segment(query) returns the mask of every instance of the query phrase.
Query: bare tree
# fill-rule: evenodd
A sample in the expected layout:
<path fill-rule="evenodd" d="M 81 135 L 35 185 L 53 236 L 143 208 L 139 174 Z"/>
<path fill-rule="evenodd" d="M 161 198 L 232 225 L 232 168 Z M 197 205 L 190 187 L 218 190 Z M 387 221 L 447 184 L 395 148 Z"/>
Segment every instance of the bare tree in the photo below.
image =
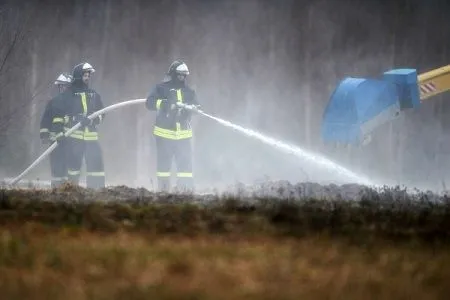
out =
<path fill-rule="evenodd" d="M 42 85 L 30 92 L 26 87 L 30 71 L 27 67 L 27 63 L 30 51 L 29 44 L 31 33 L 31 22 L 34 12 L 33 5 L 15 5 L 13 2 L 0 5 L 0 146 L 1 156 L 6 158 L 11 159 L 10 155 L 5 155 L 5 150 L 7 153 L 12 152 L 4 149 L 8 148 L 15 149 L 12 153 L 16 153 L 22 157 L 21 153 L 14 144 L 20 132 L 24 128 L 19 124 L 28 118 L 28 114 L 24 112 L 33 101 L 43 90 Z"/>

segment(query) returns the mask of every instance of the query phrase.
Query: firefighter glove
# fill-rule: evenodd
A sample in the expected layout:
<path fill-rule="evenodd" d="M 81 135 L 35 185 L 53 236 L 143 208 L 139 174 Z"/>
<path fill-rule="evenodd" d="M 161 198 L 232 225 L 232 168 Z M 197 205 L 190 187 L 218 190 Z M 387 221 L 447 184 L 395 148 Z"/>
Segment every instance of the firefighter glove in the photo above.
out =
<path fill-rule="evenodd" d="M 98 116 L 91 120 L 90 126 L 91 125 L 95 127 L 99 125 L 103 120 L 104 118 L 104 114 L 102 114 Z"/>
<path fill-rule="evenodd" d="M 63 142 L 66 138 L 66 135 L 65 137 L 63 132 L 59 132 L 61 133 L 56 134 L 54 140 L 58 143 L 59 143 Z"/>
<path fill-rule="evenodd" d="M 47 130 L 46 132 L 40 132 L 40 138 L 41 140 L 48 139 L 50 138 L 50 134 Z"/>
<path fill-rule="evenodd" d="M 82 126 L 87 126 L 91 124 L 91 120 L 82 114 L 79 114 L 73 117 L 74 122 L 79 123 L 77 122 L 81 123 Z"/>
<path fill-rule="evenodd" d="M 201 111 L 201 105 L 195 105 L 191 106 L 193 107 L 192 111 L 197 112 Z"/>
<path fill-rule="evenodd" d="M 41 137 L 41 142 L 43 145 L 47 145 L 51 144 L 51 140 L 50 140 L 49 136 L 45 137 Z"/>

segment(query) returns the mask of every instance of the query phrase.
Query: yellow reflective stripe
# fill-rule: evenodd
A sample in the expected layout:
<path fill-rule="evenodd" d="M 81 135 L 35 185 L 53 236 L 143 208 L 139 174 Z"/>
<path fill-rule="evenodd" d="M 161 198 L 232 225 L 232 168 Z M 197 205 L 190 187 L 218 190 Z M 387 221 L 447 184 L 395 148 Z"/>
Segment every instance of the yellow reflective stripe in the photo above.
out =
<path fill-rule="evenodd" d="M 156 104 L 156 109 L 159 110 L 161 106 L 161 104 L 163 100 L 161 99 L 157 99 Z"/>
<path fill-rule="evenodd" d="M 81 135 L 79 135 L 71 134 L 70 137 L 72 138 L 79 139 L 83 140 L 85 138 Z"/>
<path fill-rule="evenodd" d="M 70 136 L 78 139 L 83 139 L 83 131 L 79 130 L 75 130 Z"/>
<path fill-rule="evenodd" d="M 164 134 L 156 132 L 154 132 L 154 135 L 157 136 L 168 139 L 174 140 L 178 140 L 190 138 L 192 137 L 192 134 L 181 135 L 176 136 Z"/>
<path fill-rule="evenodd" d="M 75 130 L 70 136 L 70 137 L 78 139 L 87 140 L 91 141 L 94 140 L 98 140 L 99 134 L 98 136 L 98 132 L 94 132 L 87 130 L 84 131 L 80 130 Z M 64 128 L 67 130 L 68 130 L 68 128 Z"/>
<path fill-rule="evenodd" d="M 170 177 L 171 173 L 169 172 L 157 172 L 156 175 L 158 177 Z"/>
<path fill-rule="evenodd" d="M 185 172 L 179 172 L 178 174 L 177 172 L 177 177 L 184 178 L 191 178 L 193 177 L 193 173 Z"/>
<path fill-rule="evenodd" d="M 54 119 L 53 117 L 52 123 L 64 123 L 64 118 L 55 117 Z"/>
<path fill-rule="evenodd" d="M 71 134 L 70 137 L 73 138 L 83 140 L 89 141 L 98 140 L 98 136 L 87 136 L 76 134 Z"/>
<path fill-rule="evenodd" d="M 171 134 L 176 134 L 176 131 L 168 129 L 163 128 L 156 126 L 155 125 L 154 130 L 162 133 Z"/>
<path fill-rule="evenodd" d="M 176 138 L 169 134 L 159 133 L 161 132 L 154 131 L 154 135 L 165 138 L 170 139 L 176 139 Z"/>
<path fill-rule="evenodd" d="M 72 138 L 78 139 L 80 140 L 91 141 L 98 140 L 98 136 L 87 137 L 82 135 L 75 135 L 73 134 L 69 136 Z"/>
<path fill-rule="evenodd" d="M 156 132 L 158 132 L 170 135 L 174 135 L 175 136 L 177 135 L 192 134 L 192 130 L 191 129 L 181 130 L 174 130 L 166 129 L 156 126 L 154 128 L 155 133 Z"/>
<path fill-rule="evenodd" d="M 89 132 L 84 132 L 84 135 L 87 136 L 97 136 L 98 134 L 98 132 L 92 131 L 87 131 Z"/>
<path fill-rule="evenodd" d="M 82 172 L 79 170 L 68 170 L 68 174 L 71 175 L 78 175 Z"/>
<path fill-rule="evenodd" d="M 182 103 L 183 101 L 182 92 L 181 94 L 181 89 L 177 89 L 177 102 Z"/>
<path fill-rule="evenodd" d="M 157 136 L 163 137 L 164 138 L 171 139 L 175 140 L 188 138 L 192 137 L 192 130 L 183 130 L 179 131 L 169 130 L 161 128 L 155 126 L 154 129 L 153 133 Z"/>
<path fill-rule="evenodd" d="M 81 93 L 81 100 L 83 109 L 83 113 L 86 117 L 87 113 L 87 106 L 86 97 L 86 93 L 82 92 L 84 93 Z"/>
<path fill-rule="evenodd" d="M 97 140 L 98 138 L 98 133 L 96 132 L 89 132 L 89 131 L 84 133 L 84 139 L 87 140 Z"/>
<path fill-rule="evenodd" d="M 179 138 L 183 138 L 192 137 L 192 131 L 181 131 L 183 132 L 178 132 L 176 136 Z"/>
<path fill-rule="evenodd" d="M 89 176 L 97 177 L 101 177 L 105 176 L 105 172 L 87 172 L 86 175 Z"/>
<path fill-rule="evenodd" d="M 98 140 L 98 137 L 85 137 L 83 138 L 85 141 L 89 141 Z"/>
<path fill-rule="evenodd" d="M 49 129 L 45 128 L 41 128 L 40 131 L 40 133 L 44 133 L 49 132 Z"/>

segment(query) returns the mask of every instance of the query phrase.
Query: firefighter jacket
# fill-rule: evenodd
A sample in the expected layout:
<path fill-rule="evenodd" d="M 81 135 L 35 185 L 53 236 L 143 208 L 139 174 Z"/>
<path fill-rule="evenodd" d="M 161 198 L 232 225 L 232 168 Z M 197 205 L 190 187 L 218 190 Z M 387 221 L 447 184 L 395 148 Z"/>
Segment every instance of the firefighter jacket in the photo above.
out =
<path fill-rule="evenodd" d="M 48 138 L 53 141 L 57 135 L 63 132 L 64 116 L 64 95 L 65 94 L 61 93 L 51 99 L 47 104 L 41 119 L 40 126 L 40 139 Z"/>
<path fill-rule="evenodd" d="M 41 118 L 40 125 L 40 138 L 42 139 L 46 138 L 50 138 L 50 134 L 52 133 L 52 109 L 51 107 L 56 97 L 50 100 L 45 107 L 44 112 Z"/>
<path fill-rule="evenodd" d="M 199 105 L 198 100 L 197 102 L 195 91 L 183 83 L 177 83 L 173 81 L 166 81 L 156 85 L 147 97 L 146 104 L 147 109 L 157 112 L 156 118 L 153 131 L 153 134 L 160 137 L 173 140 L 187 139 L 192 137 L 192 133 L 191 122 L 192 112 L 180 108 L 171 109 L 171 104 L 182 103 L 192 105 Z"/>
<path fill-rule="evenodd" d="M 63 107 L 58 110 L 58 115 L 53 119 L 53 123 L 62 121 L 63 129 L 64 132 L 68 130 L 79 122 L 78 117 L 82 115 L 86 117 L 99 110 L 104 108 L 100 95 L 94 90 L 89 88 L 83 84 L 77 84 L 75 81 L 70 88 L 65 92 L 63 94 Z M 94 141 L 98 140 L 98 136 L 97 125 L 101 123 L 104 119 L 104 115 L 102 114 L 91 121 L 89 125 L 80 127 L 71 134 L 70 137 L 81 140 L 90 141 Z"/>

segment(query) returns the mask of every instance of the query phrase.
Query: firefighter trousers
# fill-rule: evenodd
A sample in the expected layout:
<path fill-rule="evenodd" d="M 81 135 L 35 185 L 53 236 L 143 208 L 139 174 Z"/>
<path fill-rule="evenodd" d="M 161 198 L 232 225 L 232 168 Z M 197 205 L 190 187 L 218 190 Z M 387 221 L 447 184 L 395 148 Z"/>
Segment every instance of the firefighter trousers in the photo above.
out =
<path fill-rule="evenodd" d="M 69 147 L 68 151 L 69 155 L 68 162 L 68 177 L 69 181 L 75 184 L 79 184 L 82 163 L 84 159 L 86 167 L 86 187 L 96 189 L 105 187 L 105 176 L 103 158 L 101 148 L 99 143 L 97 140 L 89 141 L 73 138 L 68 138 L 69 141 L 68 146 Z"/>
<path fill-rule="evenodd" d="M 176 140 L 168 139 L 157 136 L 155 136 L 156 140 L 157 159 L 156 164 L 156 175 L 158 183 L 158 190 L 166 192 L 170 191 L 171 187 L 170 183 L 172 174 L 171 171 L 172 162 L 174 159 L 177 172 L 176 173 L 177 182 L 176 187 L 178 191 L 193 191 L 194 186 L 193 184 L 192 161 L 192 151 L 191 138 Z"/>
<path fill-rule="evenodd" d="M 56 148 L 50 153 L 49 158 L 51 174 L 52 179 L 51 180 L 51 187 L 54 188 L 59 187 L 63 182 L 67 180 L 67 157 L 66 153 L 67 149 L 67 141 L 63 140 L 63 141 L 59 142 Z"/>

